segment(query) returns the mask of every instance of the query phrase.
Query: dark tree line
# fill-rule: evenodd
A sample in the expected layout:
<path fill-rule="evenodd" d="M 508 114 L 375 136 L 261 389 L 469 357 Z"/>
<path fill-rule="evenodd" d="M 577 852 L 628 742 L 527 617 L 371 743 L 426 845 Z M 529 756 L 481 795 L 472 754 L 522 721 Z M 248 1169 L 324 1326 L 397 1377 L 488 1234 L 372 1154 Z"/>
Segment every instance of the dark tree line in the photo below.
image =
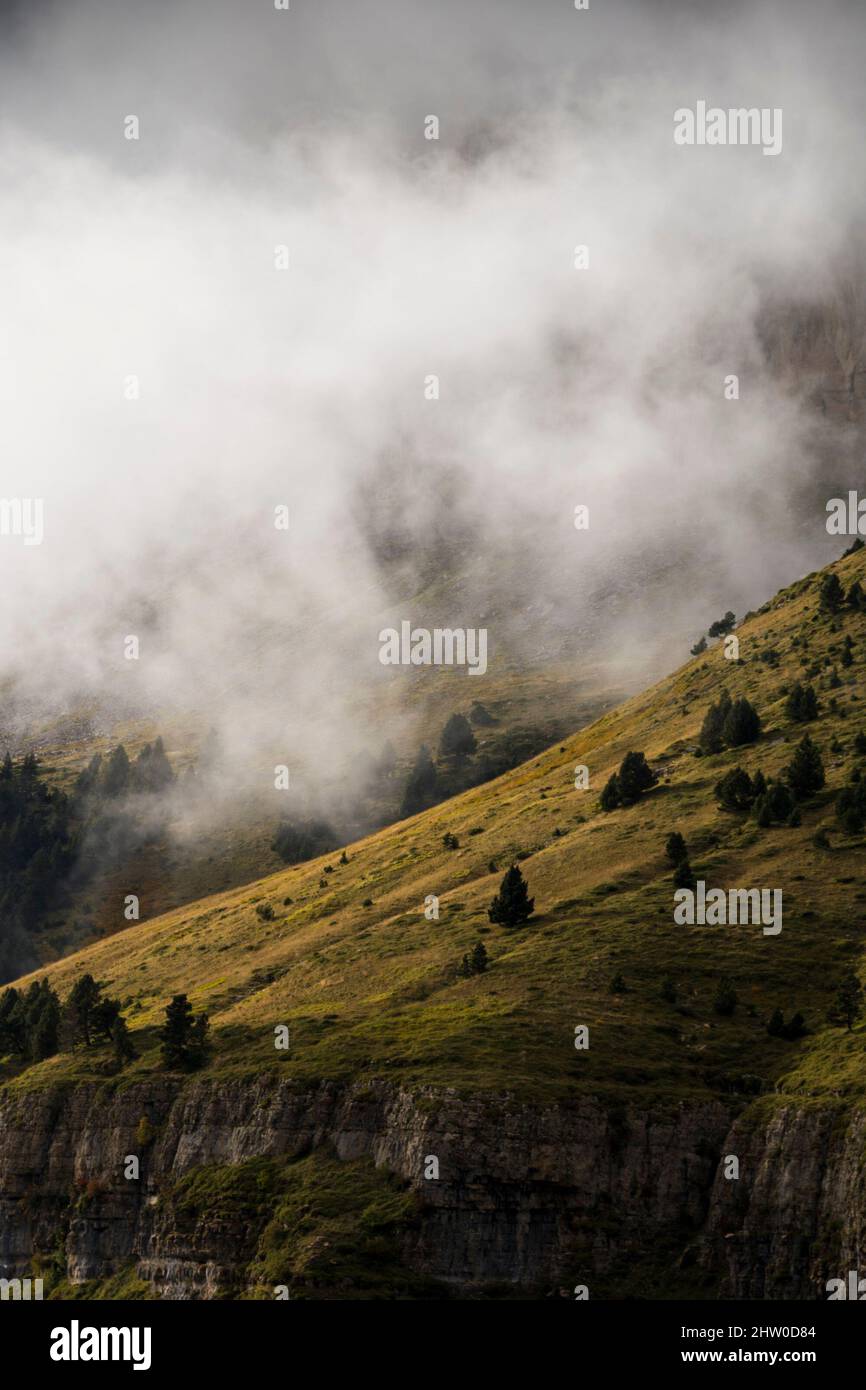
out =
<path fill-rule="evenodd" d="M 153 745 L 146 744 L 132 763 L 121 744 L 105 759 L 97 753 L 78 777 L 72 795 L 50 786 L 40 775 L 38 759 L 31 752 L 15 763 L 8 752 L 0 766 L 0 981 L 20 975 L 39 965 L 32 937 L 47 912 L 54 910 L 60 892 L 74 871 L 84 882 L 97 868 L 116 861 L 141 843 L 142 836 L 154 834 L 152 817 L 148 816 L 145 829 L 128 798 L 134 795 L 156 795 L 165 791 L 176 780 L 160 738 Z"/>
<path fill-rule="evenodd" d="M 9 986 L 0 997 L 0 1053 L 27 1062 L 41 1061 L 58 1053 L 92 1049 L 110 1045 L 116 1066 L 120 1069 L 137 1056 L 119 1001 L 104 994 L 102 984 L 87 973 L 77 979 L 64 1005 L 47 980 L 32 983 L 25 992 Z M 206 1013 L 195 1015 L 186 994 L 175 995 L 165 1010 L 165 1024 L 159 1032 L 162 1064 L 168 1070 L 193 1070 L 202 1065 L 207 1058 L 209 1022 Z"/>

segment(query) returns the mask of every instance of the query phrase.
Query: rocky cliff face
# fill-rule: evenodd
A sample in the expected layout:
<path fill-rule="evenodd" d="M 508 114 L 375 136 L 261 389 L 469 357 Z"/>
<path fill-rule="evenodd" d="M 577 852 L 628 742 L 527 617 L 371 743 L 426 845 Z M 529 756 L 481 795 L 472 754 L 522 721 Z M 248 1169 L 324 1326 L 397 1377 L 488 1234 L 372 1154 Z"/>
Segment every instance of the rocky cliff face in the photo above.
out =
<path fill-rule="evenodd" d="M 722 1104 L 685 1104 L 666 1116 L 631 1111 L 608 1114 L 592 1102 L 538 1109 L 432 1092 L 412 1094 L 386 1084 L 363 1089 L 326 1084 L 305 1090 L 275 1077 L 254 1082 L 197 1080 L 183 1085 L 166 1079 L 119 1089 L 82 1084 L 70 1090 L 0 1098 L 0 1275 L 28 1273 L 34 1255 L 61 1251 L 71 1281 L 105 1278 L 131 1265 L 165 1298 L 200 1298 L 243 1287 L 250 1232 L 247 1217 L 203 1212 L 191 1227 L 178 1228 L 167 1196 L 179 1178 L 204 1164 L 234 1165 L 256 1156 L 300 1156 L 328 1144 L 344 1161 L 368 1156 L 398 1175 L 419 1194 L 422 1216 L 405 1235 L 405 1260 L 412 1269 L 462 1290 L 499 1283 L 537 1292 L 588 1284 L 591 1297 L 635 1293 L 662 1298 L 691 1287 L 693 1296 L 816 1297 L 816 1275 L 856 1268 L 864 1203 L 863 1120 L 846 1129 L 827 1111 L 781 1110 L 759 1128 L 736 1122 Z M 723 1154 L 738 1154 L 742 1176 L 735 1182 L 717 1176 Z M 124 1177 L 130 1155 L 140 1158 L 140 1178 Z M 425 1177 L 431 1157 L 438 1159 L 439 1179 Z"/>

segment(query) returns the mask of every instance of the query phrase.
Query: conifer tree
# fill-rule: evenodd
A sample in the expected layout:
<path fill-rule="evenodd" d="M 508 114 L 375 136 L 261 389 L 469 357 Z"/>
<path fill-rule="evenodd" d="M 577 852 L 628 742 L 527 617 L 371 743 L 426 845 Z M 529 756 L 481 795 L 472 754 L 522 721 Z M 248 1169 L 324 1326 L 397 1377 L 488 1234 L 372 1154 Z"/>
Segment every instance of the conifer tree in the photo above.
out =
<path fill-rule="evenodd" d="M 831 614 L 837 613 L 842 607 L 845 601 L 845 594 L 841 583 L 837 575 L 831 571 L 824 576 L 821 585 L 819 603 L 822 610 Z"/>
<path fill-rule="evenodd" d="M 857 611 L 863 611 L 866 607 L 866 596 L 858 579 L 854 579 L 846 595 L 846 602 L 848 606 Z"/>
<path fill-rule="evenodd" d="M 425 809 L 434 804 L 438 790 L 436 769 L 433 763 L 429 750 L 426 745 L 422 745 L 418 753 L 415 764 L 409 777 L 405 790 L 401 808 L 401 817 L 407 817 Z"/>
<path fill-rule="evenodd" d="M 65 1007 L 64 1014 L 69 1029 L 71 1046 L 81 1042 L 89 1048 L 93 1043 L 94 1011 L 99 1001 L 100 988 L 91 974 L 86 973 L 75 982 Z"/>
<path fill-rule="evenodd" d="M 823 787 L 825 782 L 825 772 L 819 748 L 807 733 L 798 745 L 791 763 L 784 768 L 784 775 L 793 796 L 799 800 L 807 799 Z"/>
<path fill-rule="evenodd" d="M 116 1062 L 122 1068 L 130 1061 L 138 1056 L 132 1042 L 128 1027 L 122 1015 L 118 1014 L 114 1021 L 111 1031 L 111 1039 Z"/>
<path fill-rule="evenodd" d="M 488 965 L 488 954 L 483 942 L 479 941 L 476 945 L 473 951 L 471 961 L 473 973 L 479 974 L 486 972 Z"/>
<path fill-rule="evenodd" d="M 666 842 L 665 851 L 667 857 L 672 864 L 676 865 L 688 859 L 688 850 L 686 842 L 684 838 L 680 832 L 674 830 L 668 837 Z"/>
<path fill-rule="evenodd" d="M 190 1070 L 200 1065 L 204 1060 L 206 1048 L 206 1037 L 209 1026 L 207 1014 L 193 1015 L 192 1005 L 184 993 L 174 996 L 165 1010 L 166 1022 L 160 1031 L 162 1063 L 169 1070 Z"/>
<path fill-rule="evenodd" d="M 756 741 L 761 733 L 761 719 L 747 698 L 741 697 L 733 702 L 725 718 L 722 734 L 725 743 L 730 747 L 736 747 Z"/>
<path fill-rule="evenodd" d="M 748 811 L 755 798 L 754 787 L 748 774 L 742 767 L 738 766 L 730 771 L 715 785 L 715 795 L 724 809 L 735 813 Z"/>
<path fill-rule="evenodd" d="M 613 773 L 606 783 L 600 796 L 599 804 L 602 811 L 609 812 L 618 808 L 622 803 L 617 776 Z"/>
<path fill-rule="evenodd" d="M 503 877 L 498 894 L 493 899 L 488 910 L 488 917 L 492 923 L 511 928 L 523 925 L 534 911 L 534 898 L 529 898 L 527 885 L 517 864 L 512 864 Z"/>
<path fill-rule="evenodd" d="M 119 745 L 110 755 L 102 776 L 101 789 L 107 797 L 117 797 L 125 794 L 129 787 L 130 775 L 130 765 L 127 753 L 123 745 Z"/>
<path fill-rule="evenodd" d="M 720 752 L 724 745 L 724 731 L 725 723 L 732 704 L 731 698 L 727 691 L 723 691 L 718 702 L 711 705 L 706 714 L 699 735 L 699 744 L 704 754 L 712 754 Z"/>
<path fill-rule="evenodd" d="M 853 972 L 844 977 L 840 983 L 834 1003 L 828 1015 L 831 1022 L 839 1026 L 844 1025 L 850 1033 L 854 1024 L 863 1013 L 863 986 Z"/>
<path fill-rule="evenodd" d="M 643 752 L 632 751 L 627 753 L 623 760 L 617 775 L 617 787 L 622 803 L 627 805 L 636 802 L 644 792 L 656 785 L 658 778 L 649 766 Z"/>
<path fill-rule="evenodd" d="M 673 878 L 674 887 L 677 889 L 688 889 L 694 891 L 696 887 L 696 879 L 688 859 L 681 862 L 676 868 Z"/>
<path fill-rule="evenodd" d="M 477 748 L 477 742 L 469 722 L 464 715 L 457 713 L 452 713 L 445 725 L 440 738 L 439 750 L 440 756 L 451 757 L 458 761 L 463 761 L 474 753 Z"/>
<path fill-rule="evenodd" d="M 866 825 L 866 781 L 852 782 L 840 790 L 836 800 L 836 816 L 848 834 L 859 835 Z"/>
<path fill-rule="evenodd" d="M 716 1013 L 723 1016 L 731 1016 L 734 1012 L 739 1001 L 735 988 L 730 980 L 724 978 L 719 981 L 713 1001 L 713 1006 Z"/>
<path fill-rule="evenodd" d="M 818 717 L 818 702 L 816 692 L 811 685 L 804 686 L 798 681 L 790 691 L 786 700 L 785 709 L 787 716 L 796 722 L 810 722 Z"/>

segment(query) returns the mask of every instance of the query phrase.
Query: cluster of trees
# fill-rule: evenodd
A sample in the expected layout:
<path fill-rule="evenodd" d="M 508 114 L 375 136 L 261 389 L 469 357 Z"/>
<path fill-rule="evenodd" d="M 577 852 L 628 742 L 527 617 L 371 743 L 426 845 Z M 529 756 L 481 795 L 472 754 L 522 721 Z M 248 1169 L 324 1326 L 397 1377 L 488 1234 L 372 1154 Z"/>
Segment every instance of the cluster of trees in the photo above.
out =
<path fill-rule="evenodd" d="M 457 973 L 462 977 L 468 978 L 474 975 L 483 973 L 487 970 L 489 962 L 488 954 L 484 946 L 483 942 L 479 941 L 471 954 L 464 954 Z"/>
<path fill-rule="evenodd" d="M 806 1035 L 809 1031 L 806 1025 L 804 1017 L 800 1011 L 795 1012 L 786 1023 L 782 1009 L 776 1008 L 771 1015 L 767 1023 L 767 1031 L 769 1035 L 782 1038 L 789 1041 L 794 1041 Z"/>
<path fill-rule="evenodd" d="M 8 1054 L 26 1061 L 37 1061 L 82 1047 L 87 1049 L 110 1044 L 116 1064 L 120 1069 L 137 1056 L 119 1001 L 103 994 L 103 985 L 87 973 L 77 979 L 64 1005 L 47 980 L 32 984 L 25 992 L 9 986 L 0 997 L 0 1054 Z M 162 1064 L 169 1069 L 191 1070 L 202 1065 L 206 1057 L 209 1022 L 206 1014 L 195 1015 L 185 994 L 175 996 L 165 1010 L 166 1022 L 160 1032 Z"/>
<path fill-rule="evenodd" d="M 60 1006 L 58 997 L 46 980 L 31 985 L 25 993 L 12 988 L 6 989 L 0 997 L 0 1054 L 11 1054 L 29 1061 L 39 1061 L 54 1054 L 58 1048 L 60 1017 Z"/>
<path fill-rule="evenodd" d="M 807 733 L 796 747 L 792 761 L 783 770 L 780 779 L 766 779 L 759 769 L 752 778 L 742 766 L 735 767 L 723 776 L 715 786 L 715 794 L 723 809 L 736 813 L 751 813 L 761 827 L 782 823 L 795 826 L 801 822 L 797 803 L 807 799 L 816 794 L 825 784 L 825 771 L 820 749 Z"/>
<path fill-rule="evenodd" d="M 400 818 L 411 816 L 463 791 L 491 780 L 539 753 L 562 734 L 559 727 L 513 729 L 500 734 L 495 742 L 488 740 L 484 748 L 479 748 L 474 729 L 495 726 L 499 721 L 477 700 L 471 707 L 468 718 L 459 712 L 450 715 L 441 733 L 434 760 L 429 744 L 421 745 L 407 780 L 399 808 Z"/>
<path fill-rule="evenodd" d="M 285 863 L 296 864 L 335 850 L 339 844 L 339 838 L 329 823 L 322 820 L 309 820 L 301 822 L 282 820 L 277 827 L 270 849 L 279 855 Z"/>
<path fill-rule="evenodd" d="M 7 751 L 0 768 L 0 980 L 13 978 L 38 965 L 31 935 L 44 916 L 57 905 L 58 891 L 74 870 L 84 881 L 94 868 L 119 859 L 154 831 L 152 817 L 144 828 L 128 808 L 127 794 L 162 792 L 176 780 L 160 737 L 152 744 L 146 744 L 132 763 L 121 744 L 105 759 L 97 753 L 78 777 L 71 797 L 47 784 L 40 776 L 38 759 L 32 752 L 16 763 Z"/>
<path fill-rule="evenodd" d="M 611 775 L 602 791 L 599 804 L 602 811 L 609 812 L 623 806 L 634 804 L 647 791 L 657 784 L 658 778 L 648 764 L 644 753 L 639 751 L 631 751 L 626 754 L 617 773 Z"/>
<path fill-rule="evenodd" d="M 673 831 L 668 836 L 665 847 L 666 856 L 674 867 L 674 886 L 678 889 L 683 888 L 694 889 L 696 885 L 696 879 L 690 864 L 688 847 L 684 837 L 679 831 Z"/>
<path fill-rule="evenodd" d="M 753 743 L 759 738 L 762 726 L 760 717 L 746 696 L 733 700 L 727 690 L 723 690 L 719 700 L 711 706 L 704 718 L 699 737 L 699 751 L 704 754 L 715 754 L 727 747 L 732 748 Z"/>
<path fill-rule="evenodd" d="M 118 798 L 131 794 L 159 794 L 174 783 L 175 775 L 164 749 L 163 739 L 159 736 L 154 744 L 146 743 L 132 763 L 124 747 L 121 743 L 104 760 L 100 753 L 96 753 L 76 781 L 76 796 L 82 799 L 95 797 Z"/>
<path fill-rule="evenodd" d="M 818 718 L 819 710 L 819 704 L 816 692 L 811 685 L 804 685 L 797 681 L 788 693 L 785 704 L 785 712 L 788 718 L 796 722 L 811 722 Z"/>
<path fill-rule="evenodd" d="M 33 1062 L 54 1055 L 59 1051 L 70 1051 L 79 1045 L 89 1048 L 101 1043 L 112 1043 L 118 1063 L 122 1066 L 136 1055 L 118 1001 L 103 995 L 102 988 L 89 973 L 77 980 L 65 1004 L 61 1007 L 59 997 L 47 980 L 32 984 L 25 993 L 10 986 L 0 997 L 0 1050 Z"/>
<path fill-rule="evenodd" d="M 400 810 L 401 817 L 413 815 L 462 789 L 466 781 L 466 765 L 477 751 L 478 745 L 470 720 L 463 714 L 456 712 L 450 715 L 441 733 L 438 748 L 439 765 L 434 764 L 428 745 L 421 746 L 406 785 Z M 477 725 L 494 722 L 484 707 L 476 702 L 471 711 L 471 718 Z"/>
<path fill-rule="evenodd" d="M 725 636 L 733 630 L 736 622 L 735 614 L 729 610 L 722 617 L 711 624 L 706 635 L 712 639 Z M 691 649 L 691 655 L 699 655 L 707 649 L 707 641 L 705 636 L 701 636 Z"/>
<path fill-rule="evenodd" d="M 829 572 L 823 577 L 819 597 L 819 605 L 821 610 L 832 615 L 839 613 L 846 606 L 857 611 L 866 611 L 866 596 L 858 580 L 854 580 L 846 593 L 845 589 L 835 572 Z"/>
<path fill-rule="evenodd" d="M 63 792 L 51 788 L 40 779 L 37 758 L 31 752 L 16 765 L 7 753 L 0 769 L 0 936 L 0 979 L 13 977 L 36 964 L 29 935 L 43 913 L 50 905 L 59 886 L 69 873 L 77 857 L 79 840 L 69 800 Z"/>

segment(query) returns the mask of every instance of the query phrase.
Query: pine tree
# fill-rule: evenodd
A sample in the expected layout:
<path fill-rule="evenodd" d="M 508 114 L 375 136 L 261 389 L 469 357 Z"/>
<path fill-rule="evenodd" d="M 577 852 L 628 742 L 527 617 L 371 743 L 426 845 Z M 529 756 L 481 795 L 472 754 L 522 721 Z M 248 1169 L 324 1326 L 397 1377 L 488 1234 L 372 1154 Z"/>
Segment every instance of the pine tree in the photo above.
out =
<path fill-rule="evenodd" d="M 707 650 L 707 642 L 705 637 L 701 636 L 695 644 L 690 649 L 691 655 L 696 656 L 701 654 Z"/>
<path fill-rule="evenodd" d="M 837 613 L 842 607 L 845 601 L 845 594 L 841 583 L 837 575 L 831 571 L 825 575 L 821 585 L 819 603 L 822 610 L 831 614 Z"/>
<path fill-rule="evenodd" d="M 165 753 L 162 737 L 158 737 L 154 745 L 146 744 L 141 751 L 136 761 L 132 783 L 139 791 L 146 793 L 159 793 L 172 784 L 175 779 L 171 765 Z"/>
<path fill-rule="evenodd" d="M 160 1031 L 162 1063 L 169 1070 L 190 1070 L 200 1065 L 205 1058 L 206 1040 L 209 1023 L 206 1014 L 193 1015 L 192 1005 L 184 993 L 174 996 L 165 1010 L 166 1022 Z"/>
<path fill-rule="evenodd" d="M 714 1011 L 720 1015 L 725 1016 L 732 1016 L 739 1002 L 736 991 L 730 980 L 724 978 L 719 981 L 713 1002 Z"/>
<path fill-rule="evenodd" d="M 13 987 L 7 987 L 0 998 L 0 1055 L 7 1053 L 21 1053 L 24 1049 L 23 1029 L 19 1008 L 19 991 Z"/>
<path fill-rule="evenodd" d="M 721 736 L 729 747 L 736 747 L 756 741 L 761 733 L 761 719 L 747 698 L 742 697 L 734 701 L 725 718 Z"/>
<path fill-rule="evenodd" d="M 705 716 L 699 736 L 699 744 L 704 754 L 712 754 L 720 752 L 724 745 L 724 727 L 732 702 L 730 696 L 727 691 L 723 691 L 718 702 L 711 705 Z"/>
<path fill-rule="evenodd" d="M 855 974 L 851 973 L 841 981 L 836 998 L 828 1016 L 829 1021 L 839 1026 L 843 1024 L 850 1033 L 854 1024 L 863 1012 L 863 987 Z"/>
<path fill-rule="evenodd" d="M 767 1023 L 767 1031 L 770 1036 L 781 1037 L 784 1031 L 784 1016 L 781 1009 L 775 1007 Z"/>
<path fill-rule="evenodd" d="M 866 596 L 860 584 L 859 580 L 855 579 L 851 585 L 847 593 L 846 600 L 848 606 L 857 611 L 863 611 L 866 607 Z"/>
<path fill-rule="evenodd" d="M 512 864 L 503 877 L 499 892 L 493 899 L 488 910 L 488 917 L 492 923 L 511 928 L 523 925 L 534 911 L 534 898 L 529 898 L 527 885 L 518 865 Z"/>
<path fill-rule="evenodd" d="M 462 762 L 477 750 L 477 742 L 469 722 L 464 715 L 457 713 L 452 713 L 443 729 L 439 746 L 439 754 L 444 757 L 450 757 Z"/>
<path fill-rule="evenodd" d="M 121 796 L 128 790 L 130 778 L 130 765 L 127 753 L 123 745 L 119 745 L 110 755 L 102 776 L 101 789 L 106 796 L 113 797 Z"/>
<path fill-rule="evenodd" d="M 836 799 L 836 816 L 848 834 L 859 835 L 866 825 L 866 782 L 861 780 L 850 783 L 840 790 Z"/>
<path fill-rule="evenodd" d="M 803 1036 L 808 1032 L 803 1014 L 797 1010 L 792 1016 L 788 1023 L 784 1025 L 782 1035 L 785 1039 L 793 1041 L 798 1039 Z"/>
<path fill-rule="evenodd" d="M 665 849 L 666 856 L 672 864 L 676 865 L 688 859 L 688 850 L 686 842 L 682 834 L 678 830 L 670 833 L 667 839 Z"/>
<path fill-rule="evenodd" d="M 28 1030 L 28 1052 L 33 1061 L 40 1061 L 57 1054 L 58 1048 L 61 1013 L 58 997 L 48 987 L 47 982 L 43 982 L 44 990 Z"/>
<path fill-rule="evenodd" d="M 786 715 L 796 722 L 810 722 L 818 717 L 818 702 L 816 692 L 811 685 L 804 686 L 797 681 L 787 696 L 785 707 Z"/>
<path fill-rule="evenodd" d="M 754 787 L 748 774 L 742 767 L 738 766 L 727 773 L 715 786 L 715 795 L 724 809 L 735 813 L 748 811 L 755 798 Z"/>
<path fill-rule="evenodd" d="M 696 879 L 690 864 L 687 859 L 679 864 L 674 872 L 673 881 L 675 889 L 688 889 L 694 891 L 696 887 Z"/>
<path fill-rule="evenodd" d="M 632 751 L 627 753 L 621 764 L 617 777 L 618 791 L 623 804 L 631 804 L 637 801 L 643 793 L 656 785 L 658 778 L 649 766 L 643 752 Z"/>
<path fill-rule="evenodd" d="M 793 826 L 799 824 L 799 816 L 789 788 L 782 781 L 771 781 L 765 793 L 754 801 L 753 814 L 759 826 L 766 828 L 775 823 L 783 823 Z"/>
<path fill-rule="evenodd" d="M 111 1037 L 116 1062 L 122 1068 L 138 1055 L 132 1043 L 127 1024 L 119 1013 L 112 1026 Z"/>
<path fill-rule="evenodd" d="M 81 1042 L 89 1048 L 93 1041 L 94 1011 L 99 1001 L 100 988 L 91 974 L 86 973 L 75 982 L 65 1007 L 65 1017 L 69 1027 L 72 1047 Z"/>
<path fill-rule="evenodd" d="M 733 628 L 735 624 L 735 615 L 732 611 L 728 610 L 722 618 L 712 623 L 708 631 L 708 635 L 712 638 L 727 635 Z"/>
<path fill-rule="evenodd" d="M 617 776 L 612 774 L 603 788 L 599 801 L 600 809 L 605 812 L 609 812 L 618 808 L 622 803 Z"/>
<path fill-rule="evenodd" d="M 437 774 L 427 745 L 422 745 L 407 783 L 401 807 L 401 817 L 407 817 L 425 809 L 434 804 L 438 791 Z"/>
<path fill-rule="evenodd" d="M 798 745 L 791 763 L 786 766 L 783 773 L 792 794 L 798 800 L 808 799 L 825 785 L 825 772 L 819 748 L 807 733 Z"/>
<path fill-rule="evenodd" d="M 473 973 L 477 974 L 484 973 L 487 969 L 489 961 L 487 953 L 483 942 L 479 941 L 472 952 L 471 965 Z"/>

